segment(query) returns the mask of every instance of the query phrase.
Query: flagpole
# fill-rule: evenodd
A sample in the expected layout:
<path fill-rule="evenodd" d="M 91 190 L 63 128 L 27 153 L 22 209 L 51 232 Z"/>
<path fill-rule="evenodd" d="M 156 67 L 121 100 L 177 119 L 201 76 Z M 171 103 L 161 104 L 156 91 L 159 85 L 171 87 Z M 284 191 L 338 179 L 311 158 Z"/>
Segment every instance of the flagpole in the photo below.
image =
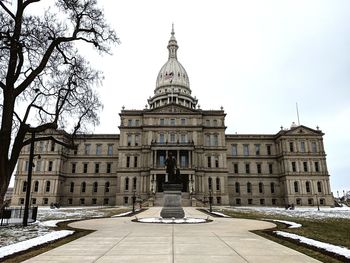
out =
<path fill-rule="evenodd" d="M 299 112 L 298 109 L 298 103 L 296 103 L 296 109 L 298 122 L 298 126 L 300 126 Z"/>

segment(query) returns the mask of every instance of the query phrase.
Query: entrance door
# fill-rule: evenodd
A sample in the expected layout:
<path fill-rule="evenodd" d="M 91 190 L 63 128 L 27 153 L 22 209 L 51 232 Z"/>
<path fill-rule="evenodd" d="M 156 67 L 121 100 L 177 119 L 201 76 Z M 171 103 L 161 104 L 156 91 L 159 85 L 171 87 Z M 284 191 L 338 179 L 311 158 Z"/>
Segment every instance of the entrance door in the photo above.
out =
<path fill-rule="evenodd" d="M 155 177 L 157 178 L 156 182 L 157 180 L 156 184 L 157 182 L 156 189 L 157 187 L 157 192 L 163 192 L 163 185 L 165 182 L 165 175 L 159 175 L 159 174 Z"/>
<path fill-rule="evenodd" d="M 187 175 L 181 174 L 181 178 L 183 186 L 182 191 L 183 192 L 189 192 L 188 185 L 189 187 L 189 176 Z"/>

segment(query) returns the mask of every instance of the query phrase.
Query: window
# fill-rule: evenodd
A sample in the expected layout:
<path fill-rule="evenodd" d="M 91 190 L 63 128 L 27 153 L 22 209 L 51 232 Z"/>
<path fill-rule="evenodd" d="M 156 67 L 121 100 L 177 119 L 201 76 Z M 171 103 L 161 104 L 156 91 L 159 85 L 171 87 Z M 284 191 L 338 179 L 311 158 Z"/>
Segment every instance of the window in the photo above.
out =
<path fill-rule="evenodd" d="M 53 161 L 49 161 L 48 166 L 48 170 L 50 173 L 53 169 Z"/>
<path fill-rule="evenodd" d="M 128 126 L 132 126 L 132 120 L 130 118 L 128 121 Z"/>
<path fill-rule="evenodd" d="M 210 146 L 210 136 L 208 133 L 206 136 L 206 145 L 209 146 Z"/>
<path fill-rule="evenodd" d="M 83 173 L 87 173 L 88 169 L 88 163 L 84 163 L 83 166 Z"/>
<path fill-rule="evenodd" d="M 316 153 L 317 151 L 317 146 L 316 142 L 312 142 L 311 145 L 312 153 Z"/>
<path fill-rule="evenodd" d="M 160 125 L 165 125 L 165 120 L 164 119 L 160 119 Z"/>
<path fill-rule="evenodd" d="M 208 168 L 211 168 L 211 156 L 208 156 L 207 159 L 207 164 Z"/>
<path fill-rule="evenodd" d="M 320 181 L 318 181 L 317 184 L 317 188 L 319 193 L 322 192 L 322 185 Z"/>
<path fill-rule="evenodd" d="M 27 181 L 24 181 L 22 187 L 22 192 L 26 192 L 27 188 Z"/>
<path fill-rule="evenodd" d="M 137 179 L 135 176 L 133 179 L 133 190 L 136 190 L 137 184 Z"/>
<path fill-rule="evenodd" d="M 306 192 L 309 193 L 311 192 L 310 183 L 311 182 L 307 181 L 305 187 L 306 185 Z"/>
<path fill-rule="evenodd" d="M 248 205 L 252 205 L 253 204 L 253 200 L 252 199 L 248 199 Z"/>
<path fill-rule="evenodd" d="M 80 205 L 84 205 L 85 204 L 85 200 L 86 199 L 82 198 L 80 200 Z"/>
<path fill-rule="evenodd" d="M 309 198 L 308 201 L 308 205 L 313 205 L 313 199 Z"/>
<path fill-rule="evenodd" d="M 74 191 L 74 182 L 71 182 L 70 185 L 70 192 L 73 193 Z"/>
<path fill-rule="evenodd" d="M 238 164 L 239 163 L 234 163 L 234 173 L 237 174 L 239 173 Z"/>
<path fill-rule="evenodd" d="M 216 197 L 217 204 L 220 205 L 221 203 L 221 197 Z"/>
<path fill-rule="evenodd" d="M 294 192 L 297 193 L 299 192 L 299 185 L 297 181 L 295 181 L 294 184 Z"/>
<path fill-rule="evenodd" d="M 244 144 L 243 147 L 243 152 L 245 156 L 248 156 L 249 154 L 249 145 L 248 144 Z"/>
<path fill-rule="evenodd" d="M 276 199 L 272 199 L 272 205 L 276 205 L 277 203 Z"/>
<path fill-rule="evenodd" d="M 180 159 L 180 163 L 181 167 L 186 167 L 187 166 L 187 162 L 186 157 L 185 155 L 181 155 Z"/>
<path fill-rule="evenodd" d="M 216 133 L 214 136 L 214 140 L 213 144 L 214 146 L 218 146 L 219 143 L 218 136 Z"/>
<path fill-rule="evenodd" d="M 97 204 L 97 199 L 95 198 L 92 199 L 92 204 L 95 205 Z"/>
<path fill-rule="evenodd" d="M 19 200 L 19 204 L 22 205 L 24 205 L 24 198 L 20 198 Z"/>
<path fill-rule="evenodd" d="M 275 193 L 275 183 L 271 182 L 270 185 L 270 189 L 272 194 Z"/>
<path fill-rule="evenodd" d="M 44 205 L 48 205 L 48 198 L 43 198 L 43 203 Z"/>
<path fill-rule="evenodd" d="M 208 186 L 209 190 L 212 190 L 212 179 L 210 176 L 208 179 Z"/>
<path fill-rule="evenodd" d="M 321 198 L 320 201 L 320 205 L 325 205 L 325 199 Z"/>
<path fill-rule="evenodd" d="M 137 133 L 135 136 L 135 146 L 138 146 L 140 142 L 140 137 Z"/>
<path fill-rule="evenodd" d="M 176 134 L 172 133 L 170 135 L 170 142 L 173 142 L 171 143 L 175 142 L 175 135 Z"/>
<path fill-rule="evenodd" d="M 186 120 L 187 119 L 183 118 L 181 120 L 181 125 L 186 125 Z"/>
<path fill-rule="evenodd" d="M 72 163 L 71 166 L 72 164 L 71 169 L 71 173 L 74 173 L 72 174 L 76 173 L 76 163 Z"/>
<path fill-rule="evenodd" d="M 263 183 L 260 182 L 259 185 L 259 193 L 263 193 L 264 191 L 263 192 L 264 188 L 264 187 Z"/>
<path fill-rule="evenodd" d="M 210 120 L 206 120 L 206 126 L 210 126 Z"/>
<path fill-rule="evenodd" d="M 129 177 L 125 178 L 125 190 L 128 191 L 129 189 L 129 178 L 127 178 Z"/>
<path fill-rule="evenodd" d="M 250 172 L 250 164 L 248 163 L 246 163 L 245 166 L 246 173 L 249 174 Z"/>
<path fill-rule="evenodd" d="M 42 161 L 38 160 L 36 163 L 36 171 L 41 171 L 41 165 Z"/>
<path fill-rule="evenodd" d="M 256 155 L 260 155 L 260 144 L 255 144 L 255 153 Z"/>
<path fill-rule="evenodd" d="M 93 187 L 93 192 L 96 193 L 98 192 L 98 183 L 96 182 L 94 182 Z"/>
<path fill-rule="evenodd" d="M 300 150 L 301 152 L 305 152 L 306 151 L 305 148 L 305 142 L 303 141 L 301 142 L 300 143 Z"/>
<path fill-rule="evenodd" d="M 160 133 L 159 137 L 159 141 L 162 145 L 164 142 L 164 134 L 162 133 Z"/>
<path fill-rule="evenodd" d="M 81 187 L 81 192 L 84 193 L 86 192 L 86 182 L 82 182 Z"/>
<path fill-rule="evenodd" d="M 160 155 L 159 158 L 159 164 L 160 166 L 164 166 L 165 164 L 165 157 L 162 155 Z"/>
<path fill-rule="evenodd" d="M 248 182 L 247 185 L 247 193 L 251 193 L 252 191 L 252 186 L 250 182 Z"/>
<path fill-rule="evenodd" d="M 127 205 L 128 204 L 128 200 L 129 198 L 128 197 L 124 197 L 124 204 Z"/>
<path fill-rule="evenodd" d="M 105 184 L 105 191 L 106 193 L 110 191 L 110 184 L 111 183 L 107 182 Z"/>
<path fill-rule="evenodd" d="M 25 171 L 27 172 L 29 168 L 29 161 L 25 161 Z"/>
<path fill-rule="evenodd" d="M 34 183 L 34 192 L 38 192 L 39 187 L 39 183 L 40 182 L 36 181 Z"/>
<path fill-rule="evenodd" d="M 295 172 L 296 172 L 296 162 L 292 162 L 291 165 L 292 163 L 292 171 Z"/>
<path fill-rule="evenodd" d="M 128 136 L 127 134 L 127 145 L 130 146 L 131 146 L 132 138 L 133 137 L 129 134 Z"/>
<path fill-rule="evenodd" d="M 51 152 L 55 151 L 55 142 L 53 141 L 51 141 L 51 146 L 50 150 Z"/>
<path fill-rule="evenodd" d="M 238 198 L 236 200 L 236 205 L 241 205 L 241 200 L 242 199 Z"/>
<path fill-rule="evenodd" d="M 31 201 L 34 206 L 36 203 L 36 198 L 32 198 L 32 201 Z"/>
<path fill-rule="evenodd" d="M 106 168 L 106 173 L 111 173 L 111 163 L 107 163 Z"/>
<path fill-rule="evenodd" d="M 78 146 L 76 146 L 76 148 L 74 150 L 73 154 L 76 155 L 77 155 L 78 151 Z"/>
<path fill-rule="evenodd" d="M 315 162 L 314 164 L 315 168 L 315 172 L 319 172 L 319 162 Z"/>
<path fill-rule="evenodd" d="M 72 205 L 73 201 L 72 198 L 69 198 L 68 200 L 68 204 L 71 205 Z"/>
<path fill-rule="evenodd" d="M 175 119 L 170 119 L 170 125 L 174 126 L 175 124 Z"/>
<path fill-rule="evenodd" d="M 237 182 L 235 184 L 235 191 L 236 193 L 240 193 L 240 184 L 241 183 Z"/>
<path fill-rule="evenodd" d="M 90 152 L 91 144 L 85 144 L 84 153 L 86 155 L 90 154 Z"/>
<path fill-rule="evenodd" d="M 259 162 L 257 165 L 257 173 L 260 174 L 261 174 L 261 165 Z"/>
<path fill-rule="evenodd" d="M 271 155 L 271 145 L 266 145 L 267 153 L 267 155 Z"/>
<path fill-rule="evenodd" d="M 304 172 L 307 172 L 308 171 L 308 167 L 307 162 L 303 162 L 303 166 Z"/>
<path fill-rule="evenodd" d="M 46 185 L 45 190 L 46 192 L 50 192 L 50 185 L 51 185 L 50 181 L 46 181 Z"/>
<path fill-rule="evenodd" d="M 96 147 L 96 155 L 101 155 L 102 151 L 102 145 L 101 144 L 97 144 Z"/>
<path fill-rule="evenodd" d="M 44 150 L 44 142 L 42 141 L 39 142 L 39 148 L 38 150 L 41 154 Z"/>
<path fill-rule="evenodd" d="M 273 174 L 273 164 L 270 163 L 269 166 L 269 174 Z"/>
<path fill-rule="evenodd" d="M 113 145 L 111 144 L 109 144 L 107 150 L 107 152 L 108 156 L 112 156 L 113 154 Z"/>
<path fill-rule="evenodd" d="M 126 163 L 126 167 L 130 167 L 130 156 L 127 156 Z"/>
<path fill-rule="evenodd" d="M 219 191 L 220 189 L 220 178 L 216 178 L 216 190 Z"/>
<path fill-rule="evenodd" d="M 237 144 L 232 144 L 231 146 L 232 154 L 233 156 L 237 156 Z"/>
<path fill-rule="evenodd" d="M 95 173 L 99 173 L 100 164 L 99 163 L 95 163 Z"/>
<path fill-rule="evenodd" d="M 217 158 L 215 158 L 215 167 L 218 168 L 219 166 L 219 159 Z"/>
<path fill-rule="evenodd" d="M 104 202 L 103 203 L 104 205 L 108 205 L 109 203 L 109 198 L 104 198 Z"/>
<path fill-rule="evenodd" d="M 135 126 L 139 126 L 140 124 L 140 120 L 136 119 L 135 122 Z"/>
<path fill-rule="evenodd" d="M 294 143 L 293 142 L 289 142 L 289 146 L 290 152 L 294 152 Z"/>
<path fill-rule="evenodd" d="M 181 134 L 181 143 L 183 143 L 187 142 L 186 136 L 187 138 L 186 134 Z"/>
<path fill-rule="evenodd" d="M 264 205 L 265 203 L 265 199 L 260 199 L 260 205 Z"/>

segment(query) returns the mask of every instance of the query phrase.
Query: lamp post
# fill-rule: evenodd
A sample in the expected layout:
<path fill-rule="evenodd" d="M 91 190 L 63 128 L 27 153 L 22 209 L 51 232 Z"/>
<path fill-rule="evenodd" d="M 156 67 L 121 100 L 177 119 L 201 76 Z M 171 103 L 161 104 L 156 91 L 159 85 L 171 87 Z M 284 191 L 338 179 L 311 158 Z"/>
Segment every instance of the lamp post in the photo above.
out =
<path fill-rule="evenodd" d="M 31 187 L 32 173 L 33 166 L 34 152 L 34 147 L 35 133 L 33 132 L 32 131 L 31 136 L 30 152 L 29 159 L 28 171 L 27 180 L 26 194 L 25 201 L 25 205 L 23 219 L 23 225 L 24 227 L 28 225 L 29 204 L 30 198 Z"/>
<path fill-rule="evenodd" d="M 316 195 L 316 200 L 318 211 L 320 211 L 318 197 L 317 193 Z"/>
<path fill-rule="evenodd" d="M 212 192 L 210 189 L 209 194 L 209 199 L 210 213 L 212 212 L 212 203 L 213 199 Z"/>
<path fill-rule="evenodd" d="M 135 213 L 135 209 L 136 195 L 135 191 L 133 191 L 132 202 L 132 206 L 133 204 L 132 208 L 132 212 Z"/>

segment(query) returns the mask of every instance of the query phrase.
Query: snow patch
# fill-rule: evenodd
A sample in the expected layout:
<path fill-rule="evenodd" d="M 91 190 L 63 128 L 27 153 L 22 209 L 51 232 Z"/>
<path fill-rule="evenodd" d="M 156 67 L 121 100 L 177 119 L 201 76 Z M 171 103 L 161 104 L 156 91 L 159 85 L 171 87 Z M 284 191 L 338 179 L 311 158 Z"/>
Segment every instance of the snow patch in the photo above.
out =
<path fill-rule="evenodd" d="M 63 219 L 61 220 L 50 220 L 42 222 L 40 222 L 40 225 L 48 227 L 57 227 L 57 224 L 61 222 L 69 221 L 72 219 Z"/>
<path fill-rule="evenodd" d="M 138 223 L 139 222 L 146 223 L 158 223 L 171 224 L 175 223 L 176 224 L 197 223 L 205 223 L 206 221 L 206 219 L 198 218 L 188 218 L 176 219 L 156 217 L 151 217 L 149 218 L 137 218 Z"/>
<path fill-rule="evenodd" d="M 132 211 L 127 211 L 129 212 L 122 213 L 115 215 L 111 216 L 112 218 L 125 216 L 129 215 L 133 213 Z M 141 209 L 136 209 L 135 212 L 139 212 L 140 210 Z"/>
<path fill-rule="evenodd" d="M 344 247 L 338 246 L 308 238 L 294 234 L 281 231 L 274 231 L 277 235 L 293 239 L 305 244 L 315 247 L 320 248 L 333 253 L 343 256 L 350 259 L 350 250 Z"/>
<path fill-rule="evenodd" d="M 49 233 L 45 235 L 41 236 L 35 238 L 20 242 L 0 248 L 0 258 L 22 251 L 26 250 L 33 247 L 55 240 L 68 236 L 74 233 L 74 231 L 66 230 L 60 230 L 62 231 L 57 231 Z"/>
<path fill-rule="evenodd" d="M 271 221 L 278 222 L 288 225 L 288 228 L 299 228 L 303 226 L 301 224 L 289 221 L 280 220 L 272 219 L 263 219 L 266 220 Z"/>

